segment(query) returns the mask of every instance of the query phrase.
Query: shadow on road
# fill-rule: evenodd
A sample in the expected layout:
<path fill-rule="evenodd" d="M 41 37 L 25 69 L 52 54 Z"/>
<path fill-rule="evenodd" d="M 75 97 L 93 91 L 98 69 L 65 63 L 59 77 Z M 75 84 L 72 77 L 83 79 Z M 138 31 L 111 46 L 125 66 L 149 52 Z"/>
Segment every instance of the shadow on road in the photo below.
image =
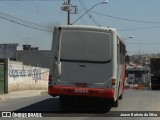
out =
<path fill-rule="evenodd" d="M 68 113 L 66 114 L 74 113 L 78 114 L 81 113 L 79 114 L 86 113 L 84 114 L 89 113 L 98 113 L 102 114 L 110 111 L 111 107 L 110 106 L 106 106 L 102 104 L 93 102 L 94 103 L 88 102 L 90 101 L 83 103 L 85 102 L 81 103 L 83 102 L 78 102 L 74 105 L 69 106 L 64 108 L 61 108 L 59 102 L 59 98 L 51 98 L 44 100 L 30 105 L 16 110 L 13 112 L 34 112 L 49 113 L 53 113 L 57 114 L 61 113 L 65 114 Z"/>

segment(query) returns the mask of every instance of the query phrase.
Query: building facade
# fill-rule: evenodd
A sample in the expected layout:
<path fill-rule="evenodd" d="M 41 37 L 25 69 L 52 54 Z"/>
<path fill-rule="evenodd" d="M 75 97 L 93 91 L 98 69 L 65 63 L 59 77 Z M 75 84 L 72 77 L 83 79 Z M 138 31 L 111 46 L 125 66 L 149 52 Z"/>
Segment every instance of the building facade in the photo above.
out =
<path fill-rule="evenodd" d="M 10 44 L 0 44 L 0 59 L 7 59 L 16 60 L 16 55 L 18 48 L 18 44 L 16 43 L 12 43 Z"/>

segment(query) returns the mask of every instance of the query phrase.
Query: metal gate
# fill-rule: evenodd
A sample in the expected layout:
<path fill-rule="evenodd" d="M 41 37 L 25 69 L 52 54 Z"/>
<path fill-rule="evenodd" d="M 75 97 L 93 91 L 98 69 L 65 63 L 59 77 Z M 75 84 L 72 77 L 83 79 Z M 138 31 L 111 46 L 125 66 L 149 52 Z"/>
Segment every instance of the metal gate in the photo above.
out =
<path fill-rule="evenodd" d="M 5 82 L 4 84 L 5 79 L 5 75 L 4 72 L 5 74 L 4 67 L 4 63 L 0 63 L 0 94 L 4 94 L 4 88 L 5 90 L 4 86 Z"/>

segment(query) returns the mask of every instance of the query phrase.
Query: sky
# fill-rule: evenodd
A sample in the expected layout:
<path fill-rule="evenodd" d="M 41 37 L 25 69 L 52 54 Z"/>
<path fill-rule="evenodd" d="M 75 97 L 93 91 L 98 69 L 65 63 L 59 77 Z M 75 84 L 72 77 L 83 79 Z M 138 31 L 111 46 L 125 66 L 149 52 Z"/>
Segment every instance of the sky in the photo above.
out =
<path fill-rule="evenodd" d="M 112 27 L 117 29 L 124 38 L 126 43 L 126 47 L 129 55 L 135 54 L 139 54 L 160 53 L 160 15 L 159 13 L 160 9 L 159 4 L 160 6 L 160 0 L 109 0 L 108 4 L 100 4 L 94 7 L 85 15 L 79 20 L 74 24 L 89 25 L 99 26 L 106 27 Z M 67 12 L 61 10 L 61 6 L 68 0 L 0 0 L 0 44 L 7 43 L 18 43 L 21 50 L 23 44 L 30 44 L 34 47 L 39 47 L 40 50 L 50 50 L 52 41 L 53 31 L 54 25 L 67 24 Z M 76 20 L 82 15 L 89 9 L 96 4 L 101 2 L 104 0 L 71 0 L 71 3 L 73 6 L 77 6 L 78 9 L 76 14 L 71 14 L 71 24 Z M 126 39 L 130 36 L 134 37 L 131 39 Z"/>

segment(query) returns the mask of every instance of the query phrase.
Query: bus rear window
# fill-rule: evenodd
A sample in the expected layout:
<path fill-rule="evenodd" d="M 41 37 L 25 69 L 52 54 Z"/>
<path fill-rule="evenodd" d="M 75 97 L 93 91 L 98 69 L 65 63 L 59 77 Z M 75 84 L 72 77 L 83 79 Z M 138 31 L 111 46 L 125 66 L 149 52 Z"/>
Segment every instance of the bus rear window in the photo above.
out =
<path fill-rule="evenodd" d="M 91 31 L 73 30 L 63 30 L 61 34 L 62 35 L 61 39 L 61 59 L 74 60 L 94 61 L 103 62 L 111 60 L 111 35 L 110 33 Z"/>

